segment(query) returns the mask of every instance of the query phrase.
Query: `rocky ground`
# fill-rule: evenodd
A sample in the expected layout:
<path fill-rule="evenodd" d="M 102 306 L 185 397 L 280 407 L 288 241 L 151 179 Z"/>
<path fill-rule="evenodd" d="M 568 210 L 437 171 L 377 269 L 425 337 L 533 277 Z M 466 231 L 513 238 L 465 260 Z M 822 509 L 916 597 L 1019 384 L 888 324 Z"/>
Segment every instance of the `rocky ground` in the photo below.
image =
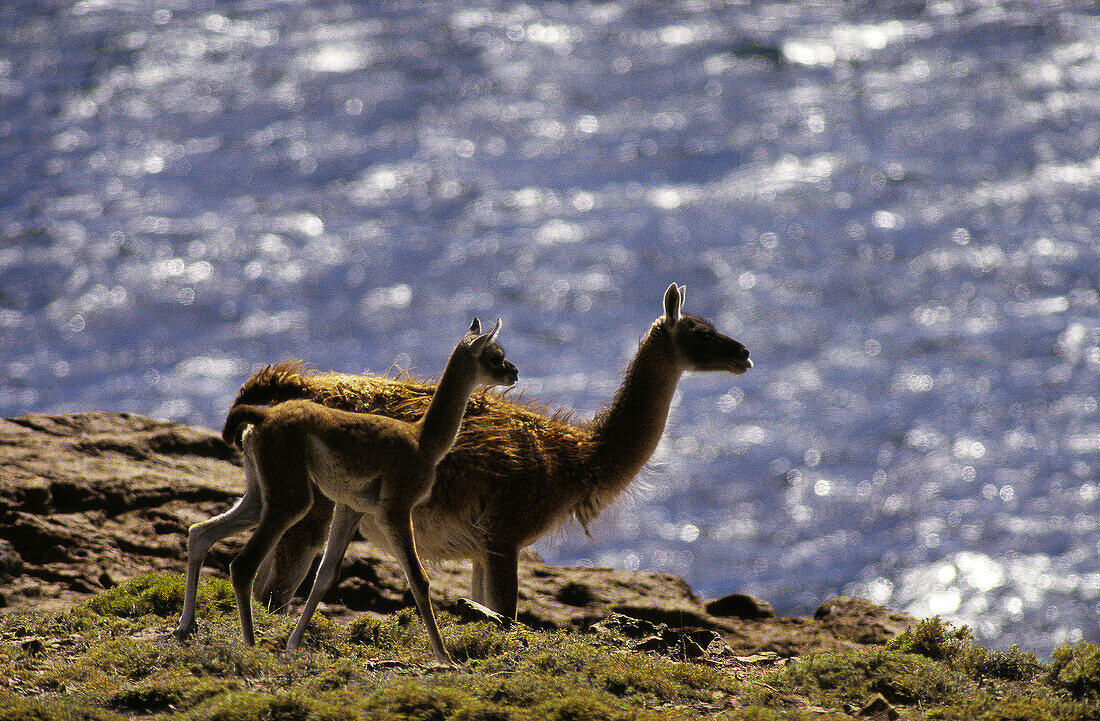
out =
<path fill-rule="evenodd" d="M 130 414 L 98 412 L 62 415 L 29 414 L 0 422 L 0 606 L 4 610 L 64 608 L 145 572 L 181 572 L 184 568 L 187 526 L 228 508 L 243 490 L 243 473 L 236 455 L 215 432 Z M 615 613 L 676 627 L 716 631 L 738 654 L 772 650 L 782 656 L 799 656 L 810 650 L 835 650 L 882 643 L 915 623 L 913 618 L 856 598 L 827 599 L 812 617 L 778 618 L 767 602 L 736 594 L 704 602 L 682 579 L 667 574 L 550 566 L 531 556 L 522 563 L 520 577 L 520 620 L 532 627 L 585 629 Z M 339 585 L 331 593 L 324 611 L 335 616 L 364 611 L 387 612 L 411 605 L 400 569 L 362 542 L 351 548 Z M 458 599 L 468 594 L 468 563 L 444 563 L 429 569 L 435 601 L 440 609 L 458 611 Z M 211 574 L 221 575 L 245 538 L 237 537 L 216 545 L 207 560 Z"/>

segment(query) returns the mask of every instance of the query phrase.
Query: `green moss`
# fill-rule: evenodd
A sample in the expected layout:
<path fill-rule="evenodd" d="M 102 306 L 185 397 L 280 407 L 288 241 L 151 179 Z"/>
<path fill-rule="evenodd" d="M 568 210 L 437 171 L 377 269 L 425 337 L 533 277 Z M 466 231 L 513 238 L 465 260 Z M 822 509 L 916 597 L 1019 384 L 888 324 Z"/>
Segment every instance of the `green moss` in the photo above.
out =
<path fill-rule="evenodd" d="M 219 695 L 189 711 L 185 716 L 189 721 L 349 721 L 360 718 L 360 712 L 353 704 L 322 698 L 313 697 L 294 691 L 281 693 L 239 692 Z"/>
<path fill-rule="evenodd" d="M 720 657 L 685 663 L 658 654 L 630 651 L 612 635 L 543 632 L 520 626 L 504 630 L 488 624 L 464 624 L 444 613 L 439 618 L 444 640 L 462 667 L 442 670 L 434 664 L 423 626 L 414 608 L 384 617 L 364 614 L 346 626 L 319 618 L 312 624 L 303 649 L 289 655 L 280 648 L 295 621 L 293 617 L 257 614 L 258 646 L 244 646 L 229 593 L 227 612 L 207 614 L 191 638 L 181 644 L 170 635 L 177 609 L 171 600 L 183 584 L 179 577 L 136 579 L 64 614 L 0 614 L 0 689 L 0 721 L 116 721 L 137 716 L 154 721 L 372 721 L 376 719 L 463 719 L 481 721 L 558 721 L 572 719 L 659 721 L 714 718 L 720 721 L 840 720 L 881 692 L 905 717 L 948 721 L 1008 719 L 1100 720 L 1100 648 L 1093 643 L 1062 647 L 1048 666 L 1016 648 L 992 652 L 975 643 L 967 628 L 956 628 L 932 618 L 884 646 L 809 655 L 772 672 Z"/>
<path fill-rule="evenodd" d="M 503 706 L 513 706 L 521 708 L 530 708 L 550 697 L 561 696 L 587 683 L 576 671 L 566 675 L 549 675 L 533 672 L 521 662 L 517 663 L 502 662 L 491 667 L 487 664 L 478 664 L 477 675 L 466 676 L 462 681 L 470 690 L 481 698 Z M 499 670 L 487 670 L 492 667 Z"/>
<path fill-rule="evenodd" d="M 845 702 L 858 705 L 879 692 L 892 703 L 931 705 L 944 703 L 955 692 L 962 688 L 963 680 L 947 666 L 939 664 L 924 656 L 883 647 L 873 647 L 847 651 L 812 655 L 795 662 L 765 680 L 769 686 L 786 688 L 797 694 L 804 695 L 818 705 L 837 708 Z"/>
<path fill-rule="evenodd" d="M 974 667 L 974 671 L 977 676 L 1017 682 L 1028 682 L 1037 677 L 1043 670 L 1043 666 L 1034 653 L 1022 651 L 1014 644 L 1006 651 L 988 651 L 980 649 L 983 653 L 974 653 L 973 657 L 980 660 Z"/>
<path fill-rule="evenodd" d="M 79 607 L 95 615 L 135 618 L 151 614 L 166 618 L 181 614 L 185 585 L 184 577 L 179 574 L 160 575 L 151 573 L 141 575 L 94 597 Z M 227 580 L 207 578 L 200 583 L 197 598 L 197 610 L 199 618 L 236 615 L 236 603 L 232 588 Z"/>
<path fill-rule="evenodd" d="M 516 650 L 525 646 L 520 633 L 511 633 L 489 622 L 482 622 L 469 624 L 453 625 L 453 620 L 445 615 L 441 615 L 440 622 L 448 625 L 442 633 L 445 644 L 454 659 L 459 662 L 475 659 L 486 659 Z"/>
<path fill-rule="evenodd" d="M 1005 697 L 998 697 L 992 694 L 976 693 L 962 699 L 955 705 L 930 710 L 925 718 L 936 721 L 1084 721 L 1097 719 L 1097 708 L 1090 708 L 1062 699 L 1040 695 L 1014 693 Z"/>
<path fill-rule="evenodd" d="M 418 629 L 418 625 L 395 614 L 380 618 L 367 614 L 362 614 L 348 625 L 347 636 L 350 643 L 363 646 L 377 653 L 393 653 L 400 649 L 407 649 L 417 642 L 426 643 L 426 636 L 418 637 L 414 634 Z"/>
<path fill-rule="evenodd" d="M 29 699 L 20 697 L 5 691 L 0 691 L 0 721 L 50 721 L 53 717 L 49 711 L 42 702 L 36 699 Z"/>
<path fill-rule="evenodd" d="M 179 711 L 187 709 L 207 699 L 228 691 L 239 690 L 243 686 L 239 681 L 214 679 L 199 679 L 179 669 L 169 669 L 150 676 L 136 683 L 125 685 L 107 698 L 106 706 L 121 711 L 147 713 L 162 711 Z"/>
<path fill-rule="evenodd" d="M 122 721 L 124 717 L 105 709 L 85 704 L 72 699 L 58 698 L 41 699 L 37 698 L 24 698 L 0 689 L 0 721 Z"/>
<path fill-rule="evenodd" d="M 14 646 L 19 649 L 24 641 L 34 637 L 43 638 L 58 638 L 67 637 L 71 639 L 82 637 L 90 631 L 98 634 L 114 632 L 123 627 L 130 627 L 130 623 L 122 620 L 106 619 L 92 615 L 78 606 L 62 612 L 41 614 L 24 611 L 9 613 L 0 612 L 0 639 L 14 638 L 22 641 Z M 4 641 L 0 640 L 0 647 L 8 646 Z"/>
<path fill-rule="evenodd" d="M 426 684 L 420 681 L 403 680 L 378 690 L 368 697 L 366 707 L 371 718 L 381 721 L 415 720 L 430 721 L 449 719 L 509 719 L 513 715 L 493 704 L 457 688 Z"/>
<path fill-rule="evenodd" d="M 887 643 L 887 648 L 918 654 L 936 661 L 941 661 L 958 670 L 974 680 L 989 678 L 1017 681 L 1031 680 L 1043 667 L 1034 654 L 1021 652 L 1015 645 L 1006 651 L 990 651 L 976 644 L 972 633 L 968 627 L 963 626 L 956 628 L 936 617 L 919 622 Z"/>
<path fill-rule="evenodd" d="M 200 676 L 253 678 L 272 671 L 278 665 L 277 650 L 266 644 L 253 647 L 245 646 L 239 639 L 239 630 L 234 626 L 224 635 L 216 638 L 205 644 L 191 644 L 172 648 L 173 662 L 180 664 L 194 674 Z"/>
<path fill-rule="evenodd" d="M 721 686 L 720 674 L 708 668 L 675 663 L 655 656 L 633 653 L 606 654 L 593 668 L 592 674 L 600 686 L 616 696 L 643 695 L 662 701 L 710 698 L 713 694 L 711 690 Z"/>
<path fill-rule="evenodd" d="M 1076 698 L 1095 702 L 1100 701 L 1100 645 L 1086 642 L 1075 645 L 1063 645 L 1053 652 L 1053 661 L 1047 676 L 1048 682 L 1055 687 L 1066 690 Z"/>
<path fill-rule="evenodd" d="M 309 697 L 297 692 L 292 692 L 275 696 L 269 705 L 267 718 L 271 721 L 344 721 L 358 717 L 358 710 L 351 705 L 336 703 L 327 698 Z"/>
<path fill-rule="evenodd" d="M 274 696 L 270 694 L 251 692 L 222 694 L 192 710 L 186 717 L 195 721 L 267 721 L 268 715 Z"/>
<path fill-rule="evenodd" d="M 618 711 L 606 703 L 589 695 L 573 694 L 568 696 L 547 701 L 539 705 L 535 710 L 535 717 L 549 721 L 610 721 L 621 717 Z"/>
<path fill-rule="evenodd" d="M 819 709 L 809 710 L 782 710 L 760 707 L 738 709 L 727 712 L 720 717 L 720 721 L 851 721 L 852 717 L 847 714 L 823 712 Z"/>

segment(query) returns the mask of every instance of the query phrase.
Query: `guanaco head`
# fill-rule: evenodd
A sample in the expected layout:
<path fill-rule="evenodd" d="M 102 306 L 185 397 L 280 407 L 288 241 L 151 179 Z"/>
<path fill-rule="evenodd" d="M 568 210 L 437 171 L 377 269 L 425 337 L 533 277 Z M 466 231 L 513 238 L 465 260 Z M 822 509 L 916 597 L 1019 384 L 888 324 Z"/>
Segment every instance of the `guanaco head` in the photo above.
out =
<path fill-rule="evenodd" d="M 515 365 L 506 359 L 503 347 L 495 339 L 503 323 L 500 318 L 489 332 L 482 334 L 480 320 L 475 317 L 464 338 L 464 344 L 475 363 L 478 385 L 512 385 L 518 381 L 518 371 Z"/>
<path fill-rule="evenodd" d="M 715 330 L 711 324 L 701 318 L 680 313 L 686 294 L 685 287 L 672 283 L 664 295 L 664 316 L 662 320 L 672 340 L 678 360 L 685 370 L 702 371 L 728 371 L 735 374 L 741 374 L 753 367 L 748 350 L 739 342 Z"/>

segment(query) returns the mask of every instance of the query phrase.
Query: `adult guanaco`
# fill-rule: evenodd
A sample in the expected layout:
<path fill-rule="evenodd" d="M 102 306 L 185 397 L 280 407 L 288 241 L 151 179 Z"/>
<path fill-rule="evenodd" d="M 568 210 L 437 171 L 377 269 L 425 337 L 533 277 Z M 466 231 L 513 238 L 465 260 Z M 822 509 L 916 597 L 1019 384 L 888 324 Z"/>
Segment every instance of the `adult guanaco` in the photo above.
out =
<path fill-rule="evenodd" d="M 663 295 L 664 310 L 642 338 L 622 384 L 608 407 L 589 423 L 575 422 L 568 413 L 553 413 L 533 404 L 484 394 L 471 398 L 460 435 L 450 453 L 440 463 L 430 496 L 412 511 L 421 558 L 472 558 L 471 596 L 502 614 L 515 619 L 517 607 L 517 565 L 520 550 L 572 518 L 586 530 L 606 506 L 625 490 L 654 452 L 664 430 L 675 389 L 684 371 L 725 371 L 740 375 L 754 366 L 745 347 L 700 318 L 682 313 L 686 289 L 673 283 Z M 279 404 L 302 397 L 330 406 L 412 420 L 422 414 L 436 386 L 422 381 L 331 373 L 306 372 L 295 362 L 263 368 L 244 383 L 235 404 Z M 276 604 L 285 602 L 307 574 L 329 521 L 323 510 L 312 513 L 295 528 L 296 544 L 281 543 L 272 559 L 268 585 L 261 592 L 276 596 Z M 370 540 L 385 541 L 364 527 Z"/>

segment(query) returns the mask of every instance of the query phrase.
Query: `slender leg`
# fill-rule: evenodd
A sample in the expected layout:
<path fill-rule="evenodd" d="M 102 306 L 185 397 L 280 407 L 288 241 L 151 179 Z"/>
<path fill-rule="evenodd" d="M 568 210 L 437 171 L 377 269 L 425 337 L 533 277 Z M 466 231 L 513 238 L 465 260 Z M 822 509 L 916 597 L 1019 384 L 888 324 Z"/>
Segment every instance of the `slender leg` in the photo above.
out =
<path fill-rule="evenodd" d="M 254 645 L 255 641 L 251 603 L 253 583 L 259 567 L 273 550 L 288 528 L 300 519 L 308 508 L 308 501 L 304 506 L 275 506 L 269 502 L 253 535 L 230 565 L 230 572 L 241 622 L 242 632 L 246 645 Z"/>
<path fill-rule="evenodd" d="M 289 603 L 292 593 L 287 593 L 283 580 L 277 577 L 275 567 L 277 563 L 276 559 L 279 554 L 279 546 L 283 545 L 282 540 L 274 551 L 266 558 L 257 571 L 257 575 L 253 587 L 253 592 L 256 600 L 269 612 L 277 612 L 281 610 Z M 284 542 L 289 532 L 284 537 Z"/>
<path fill-rule="evenodd" d="M 518 548 L 494 548 L 489 551 L 485 560 L 485 589 L 488 595 L 488 604 L 490 608 L 504 616 L 514 620 L 517 613 L 518 573 Z"/>
<path fill-rule="evenodd" d="M 471 597 L 476 603 L 486 604 L 484 578 L 485 568 L 484 564 L 480 558 L 475 556 L 472 560 L 471 573 Z"/>
<path fill-rule="evenodd" d="M 251 482 L 251 478 L 245 493 L 231 509 L 206 521 L 194 524 L 188 529 L 188 555 L 185 593 L 182 613 L 174 633 L 178 639 L 183 640 L 193 629 L 195 621 L 197 591 L 202 564 L 209 550 L 214 543 L 228 536 L 255 526 L 259 519 L 262 509 L 262 495 L 258 486 Z"/>
<path fill-rule="evenodd" d="M 429 593 L 429 582 L 416 551 L 411 514 L 408 510 L 402 512 L 387 513 L 379 520 L 379 524 L 386 534 L 396 559 L 401 566 L 409 583 L 411 591 L 425 625 L 436 658 L 440 663 L 451 665 L 453 662 L 442 641 L 431 604 Z"/>
<path fill-rule="evenodd" d="M 314 559 L 324 548 L 333 508 L 332 502 L 316 490 L 313 494 L 313 504 L 306 516 L 287 531 L 272 554 L 264 562 L 258 572 L 253 590 L 257 599 L 271 611 L 284 611 L 310 571 Z"/>
<path fill-rule="evenodd" d="M 363 514 L 355 511 L 346 506 L 338 504 L 334 511 L 322 560 L 315 577 L 313 586 L 297 623 L 287 643 L 287 650 L 294 650 L 299 647 L 310 620 L 324 594 L 330 589 L 337 577 L 348 546 L 353 538 Z"/>

